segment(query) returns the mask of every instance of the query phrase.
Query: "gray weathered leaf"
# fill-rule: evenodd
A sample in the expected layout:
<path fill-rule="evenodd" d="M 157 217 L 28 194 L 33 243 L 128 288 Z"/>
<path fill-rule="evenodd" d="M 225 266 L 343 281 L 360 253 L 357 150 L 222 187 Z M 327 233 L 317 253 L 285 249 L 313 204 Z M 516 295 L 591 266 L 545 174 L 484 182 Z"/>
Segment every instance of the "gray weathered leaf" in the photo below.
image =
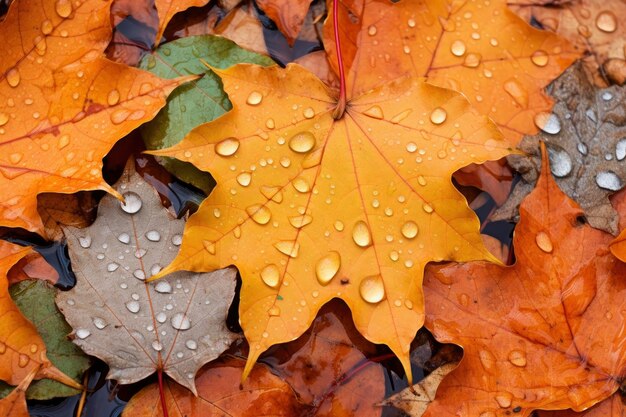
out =
<path fill-rule="evenodd" d="M 184 225 L 184 221 L 173 219 L 162 206 L 156 192 L 129 168 L 115 187 L 125 198 L 125 206 L 109 194 L 100 202 L 97 219 L 90 227 L 83 229 L 67 228 L 66 232 L 72 266 L 77 278 L 77 286 L 70 291 L 58 293 L 57 304 L 74 330 L 72 334 L 75 343 L 87 353 L 105 361 L 110 367 L 108 377 L 123 383 L 134 383 L 161 369 L 180 384 L 196 392 L 194 380 L 197 370 L 204 364 L 218 357 L 237 336 L 227 330 L 225 321 L 229 307 L 234 295 L 236 271 L 231 268 L 208 273 L 179 272 L 152 283 L 146 283 L 145 279 L 156 273 L 162 265 L 167 265 L 176 255 Z"/>
<path fill-rule="evenodd" d="M 499 220 L 516 218 L 519 203 L 533 188 L 539 174 L 540 162 L 539 142 L 544 141 L 548 147 L 552 172 L 560 188 L 583 208 L 590 224 L 594 227 L 617 234 L 617 216 L 610 203 L 608 197 L 626 184 L 626 99 L 626 87 L 615 86 L 598 90 L 587 77 L 579 63 L 568 70 L 549 87 L 549 93 L 556 101 L 552 114 L 539 115 L 536 121 L 542 132 L 538 135 L 524 138 L 519 146 L 529 157 L 515 156 L 508 157 L 510 165 L 522 174 L 523 181 L 519 182 L 506 203 L 498 211 L 493 219 Z"/>

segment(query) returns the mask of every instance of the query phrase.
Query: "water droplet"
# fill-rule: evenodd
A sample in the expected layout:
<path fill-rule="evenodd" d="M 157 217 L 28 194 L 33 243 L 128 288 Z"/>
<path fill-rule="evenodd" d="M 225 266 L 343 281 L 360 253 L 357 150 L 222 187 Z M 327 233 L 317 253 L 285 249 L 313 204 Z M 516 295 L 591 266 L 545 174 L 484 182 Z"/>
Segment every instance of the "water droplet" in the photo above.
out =
<path fill-rule="evenodd" d="M 309 183 L 303 178 L 299 177 L 292 182 L 293 187 L 299 192 L 302 193 L 306 193 L 310 191 L 310 187 Z"/>
<path fill-rule="evenodd" d="M 117 104 L 119 102 L 120 98 L 120 94 L 118 90 L 116 89 L 112 89 L 108 94 L 107 98 L 107 102 L 109 106 L 113 106 Z"/>
<path fill-rule="evenodd" d="M 255 106 L 259 105 L 262 101 L 263 97 L 261 93 L 257 91 L 252 91 L 249 95 L 246 101 L 248 105 Z"/>
<path fill-rule="evenodd" d="M 616 152 L 615 150 L 616 159 L 619 161 L 623 160 L 626 156 L 626 137 L 619 140 L 616 145 Z"/>
<path fill-rule="evenodd" d="M 531 62 L 537 66 L 542 67 L 546 66 L 549 62 L 549 58 L 548 53 L 542 50 L 536 50 L 531 56 Z"/>
<path fill-rule="evenodd" d="M 580 141 L 577 145 L 577 150 L 583 155 L 587 155 L 588 151 L 588 149 L 587 145 L 581 142 Z"/>
<path fill-rule="evenodd" d="M 177 313 L 171 318 L 170 322 L 173 328 L 179 330 L 187 330 L 191 327 L 191 323 L 188 317 L 183 313 Z"/>
<path fill-rule="evenodd" d="M 151 345 L 154 350 L 158 352 L 160 352 L 163 348 L 162 344 L 158 341 L 156 340 L 154 341 L 153 341 Z"/>
<path fill-rule="evenodd" d="M 430 119 L 433 124 L 439 125 L 445 122 L 445 121 L 447 117 L 447 113 L 443 108 L 439 107 L 438 107 L 433 110 L 433 111 L 430 116 Z"/>
<path fill-rule="evenodd" d="M 9 155 L 9 159 L 12 164 L 16 164 L 20 162 L 22 160 L 23 156 L 23 154 L 18 152 L 16 152 Z"/>
<path fill-rule="evenodd" d="M 588 109 L 585 113 L 588 118 L 593 122 L 595 123 L 597 122 L 597 118 L 595 113 L 592 109 Z"/>
<path fill-rule="evenodd" d="M 355 223 L 352 234 L 353 239 L 356 244 L 361 247 L 366 247 L 370 246 L 372 242 L 369 228 L 366 223 L 362 221 L 359 221 Z"/>
<path fill-rule="evenodd" d="M 79 244 L 81 247 L 86 249 L 90 247 L 92 242 L 92 238 L 89 236 L 83 236 L 85 237 L 80 237 L 78 238 Z"/>
<path fill-rule="evenodd" d="M 426 203 L 424 203 L 422 207 L 425 212 L 429 214 L 433 213 L 434 209 L 432 206 Z"/>
<path fill-rule="evenodd" d="M 303 114 L 306 119 L 310 119 L 314 117 L 315 116 L 315 112 L 312 108 L 308 107 L 303 111 Z"/>
<path fill-rule="evenodd" d="M 381 107 L 377 105 L 374 105 L 368 109 L 363 112 L 363 114 L 376 119 L 383 119 L 384 117 L 383 111 Z"/>
<path fill-rule="evenodd" d="M 84 339 L 88 337 L 91 333 L 89 330 L 80 328 L 82 329 L 76 329 L 75 335 L 80 339 Z"/>
<path fill-rule="evenodd" d="M 158 312 L 155 317 L 157 322 L 162 323 L 164 323 L 167 319 L 167 317 L 165 313 L 163 312 Z"/>
<path fill-rule="evenodd" d="M 481 55 L 479 54 L 474 53 L 470 53 L 468 54 L 467 54 L 464 60 L 463 65 L 469 68 L 474 68 L 478 67 L 481 61 Z"/>
<path fill-rule="evenodd" d="M 102 330 L 100 329 L 104 329 L 108 324 L 105 320 L 99 317 L 95 317 L 94 319 L 93 317 L 93 323 L 96 328 Z"/>
<path fill-rule="evenodd" d="M 166 281 L 162 280 L 161 280 L 156 283 L 155 287 L 155 291 L 159 293 L 171 293 L 172 291 L 172 287 L 170 283 Z"/>
<path fill-rule="evenodd" d="M 278 268 L 275 264 L 270 264 L 265 267 L 260 273 L 262 281 L 267 285 L 272 288 L 276 288 L 278 286 L 280 279 L 280 272 Z"/>
<path fill-rule="evenodd" d="M 509 353 L 508 358 L 509 362 L 518 367 L 525 367 L 527 363 L 527 361 L 525 353 L 521 351 L 517 350 L 513 350 Z"/>
<path fill-rule="evenodd" d="M 458 57 L 460 57 L 464 55 L 466 51 L 466 46 L 464 42 L 460 40 L 455 40 L 451 45 L 450 50 L 452 54 Z"/>
<path fill-rule="evenodd" d="M 316 142 L 315 137 L 311 132 L 307 131 L 303 131 L 296 134 L 289 140 L 289 148 L 293 151 L 297 153 L 305 153 L 310 151 L 314 147 Z"/>
<path fill-rule="evenodd" d="M 41 26 L 41 30 L 44 35 L 49 35 L 53 30 L 53 25 L 51 21 L 47 19 L 43 21 Z"/>
<path fill-rule="evenodd" d="M 498 405 L 502 408 L 509 408 L 512 402 L 512 396 L 510 393 L 504 392 L 506 393 L 501 393 L 497 394 L 495 398 Z"/>
<path fill-rule="evenodd" d="M 133 272 L 133 276 L 138 279 L 143 281 L 146 278 L 144 270 L 138 269 Z"/>
<path fill-rule="evenodd" d="M 479 353 L 479 359 L 481 363 L 481 364 L 485 370 L 489 371 L 494 367 L 496 363 L 496 359 L 494 355 L 490 352 L 485 350 L 480 350 Z"/>
<path fill-rule="evenodd" d="M 381 275 L 376 275 L 374 276 L 370 276 L 365 278 L 361 281 L 359 289 L 361 297 L 367 302 L 373 304 L 378 303 L 384 299 L 385 293 L 383 281 Z"/>
<path fill-rule="evenodd" d="M 534 120 L 536 126 L 544 132 L 553 135 L 558 134 L 561 130 L 561 124 L 559 118 L 555 114 L 547 112 L 540 112 L 535 115 Z"/>
<path fill-rule="evenodd" d="M 292 241 L 281 241 L 273 245 L 277 250 L 282 253 L 293 258 L 298 256 L 300 246 L 298 242 Z"/>
<path fill-rule="evenodd" d="M 191 350 L 195 350 L 197 349 L 197 345 L 196 341 L 192 340 L 188 340 L 185 342 L 185 346 L 189 349 Z"/>
<path fill-rule="evenodd" d="M 72 12 L 72 7 L 71 0 L 57 0 L 55 4 L 55 10 L 58 15 L 63 18 L 65 18 L 69 17 Z"/>
<path fill-rule="evenodd" d="M 251 173 L 247 172 L 243 172 L 236 177 L 237 181 L 241 186 L 246 187 L 251 183 Z"/>
<path fill-rule="evenodd" d="M 289 221 L 292 226 L 299 229 L 311 223 L 313 219 L 312 216 L 308 215 L 304 215 L 300 216 L 297 216 L 289 217 Z"/>
<path fill-rule="evenodd" d="M 528 108 L 528 93 L 524 87 L 515 79 L 508 79 L 504 84 L 504 89 L 517 104 L 523 108 Z"/>
<path fill-rule="evenodd" d="M 178 234 L 174 234 L 171 239 L 171 243 L 175 246 L 180 246 L 182 243 L 182 235 Z"/>
<path fill-rule="evenodd" d="M 27 355 L 23 354 L 20 354 L 18 360 L 18 366 L 22 368 L 26 367 L 30 361 L 30 359 Z"/>
<path fill-rule="evenodd" d="M 601 97 L 604 101 L 608 101 L 612 100 L 613 96 L 613 94 L 607 91 L 602 93 Z"/>
<path fill-rule="evenodd" d="M 411 221 L 408 221 L 402 226 L 401 231 L 402 235 L 406 238 L 408 239 L 412 239 L 416 237 L 418 233 L 418 226 L 415 222 Z"/>
<path fill-rule="evenodd" d="M 154 230 L 149 230 L 151 231 L 146 232 L 145 236 L 149 241 L 156 242 L 160 241 L 161 237 L 160 233 L 158 231 Z"/>
<path fill-rule="evenodd" d="M 6 350 L 7 347 L 5 343 L 0 341 L 0 354 L 3 354 L 7 351 Z"/>
<path fill-rule="evenodd" d="M 553 174 L 557 177 L 564 177 L 568 175 L 571 171 L 573 166 L 572 161 L 569 155 L 562 149 L 558 149 L 550 147 L 548 149 L 548 153 L 550 164 L 550 169 Z"/>
<path fill-rule="evenodd" d="M 138 249 L 134 252 L 134 256 L 138 259 L 141 259 L 147 252 L 145 249 L 141 248 L 139 249 Z"/>
<path fill-rule="evenodd" d="M 123 194 L 124 202 L 120 202 L 120 206 L 124 212 L 131 214 L 135 214 L 141 209 L 142 205 L 142 201 L 139 195 L 134 192 L 130 191 Z"/>
<path fill-rule="evenodd" d="M 125 305 L 128 310 L 132 313 L 138 313 L 140 309 L 140 305 L 137 301 L 134 300 L 127 302 Z"/>
<path fill-rule="evenodd" d="M 35 354 L 37 352 L 38 348 L 39 347 L 35 344 L 31 344 L 30 349 L 31 354 Z"/>
<path fill-rule="evenodd" d="M 12 87 L 17 87 L 19 84 L 21 80 L 20 74 L 16 68 L 11 68 L 6 74 L 6 79 L 8 84 Z"/>
<path fill-rule="evenodd" d="M 0 112 L 0 126 L 4 126 L 9 120 L 9 115 L 6 113 Z"/>
<path fill-rule="evenodd" d="M 340 267 L 341 263 L 341 258 L 339 253 L 335 251 L 331 251 L 329 254 L 322 258 L 316 263 L 316 267 L 315 271 L 318 282 L 322 285 L 326 285 L 334 278 L 338 271 Z"/>
<path fill-rule="evenodd" d="M 615 16 L 612 12 L 608 11 L 600 12 L 596 18 L 596 26 L 601 30 L 608 33 L 614 32 L 617 28 L 617 20 Z"/>
<path fill-rule="evenodd" d="M 543 251 L 547 253 L 551 253 L 553 250 L 553 245 L 551 240 L 549 236 L 544 232 L 540 232 L 536 235 L 535 239 L 537 246 Z"/>
<path fill-rule="evenodd" d="M 596 176 L 596 182 L 599 187 L 608 190 L 612 191 L 616 191 L 620 190 L 623 186 L 620 179 L 618 175 L 611 171 L 600 171 Z"/>
<path fill-rule="evenodd" d="M 276 317 L 276 316 L 280 316 L 281 312 L 279 307 L 275 305 L 273 305 L 268 311 L 269 316 Z"/>
<path fill-rule="evenodd" d="M 371 24 L 368 28 L 368 34 L 369 36 L 373 36 L 376 35 L 377 31 L 377 30 L 376 26 L 372 25 Z"/>
<path fill-rule="evenodd" d="M 251 217 L 253 221 L 260 225 L 265 225 L 270 221 L 271 217 L 271 211 L 265 206 L 257 205 L 253 205 L 246 208 L 246 213 Z"/>
<path fill-rule="evenodd" d="M 112 272 L 116 271 L 119 267 L 120 266 L 118 263 L 112 262 L 106 265 L 108 266 L 106 267 L 108 272 Z"/>
<path fill-rule="evenodd" d="M 208 253 L 212 255 L 215 255 L 216 251 L 215 242 L 210 241 L 206 240 L 203 240 L 203 246 Z"/>
<path fill-rule="evenodd" d="M 130 242 L 130 235 L 127 233 L 122 233 L 117 237 L 120 242 L 125 244 L 129 244 Z"/>
<path fill-rule="evenodd" d="M 225 139 L 220 142 L 215 146 L 215 150 L 218 155 L 225 157 L 234 155 L 237 151 L 239 149 L 240 143 L 238 139 L 232 137 Z"/>

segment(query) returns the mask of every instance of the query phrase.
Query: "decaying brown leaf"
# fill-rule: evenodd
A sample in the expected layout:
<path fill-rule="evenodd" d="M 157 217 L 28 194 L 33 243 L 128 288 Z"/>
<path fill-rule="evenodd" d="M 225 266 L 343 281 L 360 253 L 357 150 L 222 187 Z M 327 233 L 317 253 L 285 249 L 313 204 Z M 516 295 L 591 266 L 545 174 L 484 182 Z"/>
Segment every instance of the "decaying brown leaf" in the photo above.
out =
<path fill-rule="evenodd" d="M 93 225 L 85 229 L 66 228 L 73 269 L 77 276 L 77 284 L 71 291 L 58 293 L 57 304 L 74 330 L 74 340 L 84 351 L 105 361 L 111 367 L 107 377 L 117 379 L 121 383 L 132 383 L 140 380 L 161 369 L 179 383 L 195 392 L 194 378 L 198 369 L 224 351 L 236 337 L 226 329 L 225 319 L 235 289 L 235 271 L 231 268 L 203 274 L 183 273 L 172 274 L 156 283 L 148 284 L 143 281 L 169 263 L 179 250 L 184 221 L 169 218 L 155 191 L 131 170 L 127 170 L 115 187 L 125 198 L 125 205 L 108 194 L 99 204 L 99 216 Z"/>
<path fill-rule="evenodd" d="M 539 141 L 546 142 L 550 155 L 551 169 L 560 188 L 583 208 L 590 225 L 613 234 L 617 234 L 617 214 L 609 202 L 608 196 L 622 188 L 626 182 L 626 106 L 626 87 L 615 86 L 600 90 L 596 89 L 584 72 L 582 65 L 576 64 L 550 86 L 549 92 L 557 101 L 551 113 L 540 113 L 535 120 L 542 131 L 539 135 L 524 138 L 519 147 L 530 155 L 508 157 L 510 165 L 522 174 L 523 180 L 516 185 L 510 198 L 493 218 L 498 220 L 515 218 L 520 202 L 533 188 L 539 174 L 540 163 Z"/>

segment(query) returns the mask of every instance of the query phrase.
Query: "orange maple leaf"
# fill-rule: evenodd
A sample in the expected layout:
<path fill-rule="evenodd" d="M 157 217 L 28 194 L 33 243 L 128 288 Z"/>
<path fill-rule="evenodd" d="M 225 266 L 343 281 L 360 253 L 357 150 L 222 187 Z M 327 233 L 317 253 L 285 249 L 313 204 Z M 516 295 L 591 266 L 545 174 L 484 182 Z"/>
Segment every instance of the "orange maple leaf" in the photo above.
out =
<path fill-rule="evenodd" d="M 31 417 L 27 409 L 26 396 L 26 391 L 37 371 L 34 367 L 18 385 L 15 389 L 4 398 L 0 399 L 0 415 L 8 417 Z"/>
<path fill-rule="evenodd" d="M 514 412 L 526 417 L 535 409 L 558 410 L 568 408 L 581 411 L 608 397 L 618 389 L 626 373 L 626 347 L 623 342 L 626 332 L 621 318 L 626 307 L 626 266 L 611 255 L 607 247 L 613 236 L 579 222 L 582 210 L 559 189 L 550 174 L 544 149 L 542 173 L 535 189 L 520 206 L 521 219 L 516 229 L 514 243 L 517 259 L 515 266 L 507 267 L 480 262 L 428 268 L 424 285 L 427 316 L 426 325 L 439 341 L 459 344 L 464 348 L 464 356 L 459 366 L 440 384 L 436 398 L 424 416 L 504 416 Z"/>
<path fill-rule="evenodd" d="M 537 417 L 622 417 L 626 416 L 626 406 L 622 397 L 623 394 L 618 392 L 607 399 L 592 407 L 582 412 L 576 412 L 572 410 L 552 411 L 537 411 Z"/>
<path fill-rule="evenodd" d="M 426 77 L 430 83 L 462 92 L 475 107 L 495 121 L 510 142 L 515 145 L 524 134 L 534 134 L 538 131 L 533 121 L 536 114 L 550 110 L 553 102 L 542 90 L 579 56 L 580 52 L 557 35 L 532 28 L 508 9 L 504 0 L 496 0 L 486 3 L 481 0 L 402 0 L 396 3 L 386 0 L 346 0 L 341 2 L 338 15 L 341 30 L 343 62 L 347 69 L 348 91 L 355 95 L 402 75 Z M 338 72 L 335 44 L 326 42 L 325 46 L 332 67 Z M 331 39 L 333 31 L 328 18 L 325 29 L 325 39 Z"/>
<path fill-rule="evenodd" d="M 111 34 L 109 15 L 110 0 L 46 1 L 39 3 L 18 0 L 13 2 L 0 28 L 0 37 L 7 46 L 0 64 L 0 193 L 3 197 L 0 203 L 0 225 L 25 229 L 43 233 L 43 224 L 37 212 L 37 194 L 45 192 L 72 193 L 81 190 L 111 190 L 101 176 L 102 159 L 116 141 L 144 122 L 151 119 L 164 104 L 166 95 L 185 79 L 163 80 L 145 72 L 103 59 L 103 53 Z"/>
<path fill-rule="evenodd" d="M 0 379 L 12 385 L 16 385 L 26 378 L 35 369 L 34 379 L 51 378 L 78 389 L 83 387 L 63 373 L 50 362 L 46 354 L 46 347 L 33 324 L 24 317 L 9 295 L 8 288 L 7 274 L 13 266 L 26 256 L 33 253 L 32 248 L 15 245 L 4 241 L 0 241 Z"/>
<path fill-rule="evenodd" d="M 275 22 L 278 28 L 284 35 L 292 47 L 300 31 L 312 0 L 292 0 L 288 1 L 282 0 L 257 0 L 258 6 L 271 20 Z"/>

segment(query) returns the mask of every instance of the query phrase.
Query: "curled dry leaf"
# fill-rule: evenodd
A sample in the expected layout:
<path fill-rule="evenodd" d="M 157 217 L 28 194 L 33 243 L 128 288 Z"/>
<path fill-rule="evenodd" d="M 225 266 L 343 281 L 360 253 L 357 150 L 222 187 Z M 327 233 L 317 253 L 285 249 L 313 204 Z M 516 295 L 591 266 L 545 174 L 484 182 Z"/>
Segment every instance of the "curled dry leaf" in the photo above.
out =
<path fill-rule="evenodd" d="M 366 91 L 387 81 L 408 74 L 418 77 L 426 77 L 430 83 L 462 92 L 476 108 L 496 122 L 511 143 L 517 143 L 523 135 L 537 133 L 533 120 L 536 113 L 550 110 L 552 103 L 542 90 L 580 55 L 578 50 L 556 35 L 532 28 L 508 10 L 504 0 L 484 1 L 403 0 L 393 3 L 388 0 L 348 0 L 340 3 L 339 20 L 343 60 L 346 67 L 348 88 L 353 93 Z M 325 42 L 331 66 L 338 72 L 335 46 L 332 42 Z M 332 16 L 328 17 L 325 28 L 325 39 L 332 39 Z"/>
<path fill-rule="evenodd" d="M 435 399 L 435 395 L 438 387 L 444 378 L 453 370 L 457 367 L 458 363 L 448 363 L 436 369 L 420 382 L 393 395 L 381 403 L 381 405 L 392 406 L 401 410 L 412 417 L 421 417 L 425 412 L 429 404 Z"/>
<path fill-rule="evenodd" d="M 611 255 L 607 248 L 612 236 L 578 221 L 583 211 L 561 191 L 550 176 L 548 162 L 544 160 L 542 173 L 536 188 L 520 207 L 521 219 L 516 230 L 514 243 L 517 259 L 515 266 L 507 267 L 480 262 L 429 267 L 424 285 L 427 316 L 426 325 L 439 341 L 460 344 L 464 349 L 464 356 L 459 365 L 440 385 L 435 399 L 424 416 L 505 416 L 514 412 L 526 417 L 535 409 L 559 410 L 568 408 L 583 410 L 608 397 L 615 392 L 626 375 L 626 346 L 623 342 L 626 332 L 622 318 L 626 303 L 626 266 Z"/>
<path fill-rule="evenodd" d="M 227 415 L 242 417 L 271 416 L 276 417 L 302 417 L 307 409 L 298 402 L 289 385 L 277 376 L 273 375 L 265 365 L 261 364 L 253 369 L 247 380 L 242 383 L 241 378 L 245 362 L 240 359 L 231 358 L 221 362 L 215 362 L 200 370 L 196 383 L 199 395 L 195 396 L 175 383 L 165 381 L 165 396 L 169 417 L 220 417 Z M 157 384 L 151 384 L 132 397 L 121 416 L 125 417 L 162 417 L 163 413 Z"/>
<path fill-rule="evenodd" d="M 529 22 L 533 19 L 546 29 L 555 32 L 572 42 L 577 48 L 588 52 L 582 59 L 583 67 L 590 79 L 594 81 L 597 86 L 604 87 L 612 83 L 623 84 L 626 80 L 626 23 L 624 19 L 626 12 L 626 0 L 575 0 L 571 1 L 519 0 L 508 0 L 514 10 Z"/>
<path fill-rule="evenodd" d="M 37 199 L 38 203 L 37 208 L 44 225 L 44 230 L 43 235 L 50 240 L 60 241 L 64 237 L 62 226 L 82 227 L 86 227 L 94 221 L 96 216 L 96 210 L 98 201 L 94 193 L 88 192 L 80 192 L 68 195 L 52 193 L 47 193 L 39 194 Z"/>
<path fill-rule="evenodd" d="M 540 156 L 539 141 L 545 142 L 548 148 L 551 171 L 561 189 L 584 209 L 585 215 L 592 226 L 613 234 L 618 233 L 618 215 L 612 207 L 608 197 L 626 184 L 626 108 L 623 103 L 626 99 L 626 87 L 614 86 L 603 90 L 596 89 L 586 75 L 581 65 L 576 64 L 551 85 L 548 92 L 557 101 L 551 113 L 539 113 L 536 120 L 541 132 L 538 136 L 524 138 L 519 147 L 530 156 L 512 156 L 508 158 L 511 166 L 522 174 L 523 181 L 518 182 L 506 204 L 495 214 L 494 219 L 511 219 L 517 217 L 517 208 L 522 200 L 531 190 L 539 175 Z"/>
<path fill-rule="evenodd" d="M 209 274 L 181 273 L 173 274 L 155 284 L 146 284 L 145 279 L 156 273 L 174 257 L 180 244 L 183 221 L 172 219 L 161 205 L 156 192 L 129 167 L 117 185 L 116 189 L 124 196 L 126 203 L 122 204 L 112 196 L 105 196 L 99 206 L 99 215 L 94 224 L 85 229 L 66 228 L 72 267 L 77 277 L 77 285 L 70 291 L 58 293 L 57 304 L 74 330 L 72 334 L 75 343 L 87 353 L 100 358 L 110 366 L 108 378 L 116 379 L 121 383 L 137 382 L 158 370 L 166 373 L 179 383 L 195 392 L 194 380 L 197 370 L 207 362 L 219 356 L 237 336 L 227 330 L 225 321 L 230 303 L 234 295 L 235 273 L 233 268 L 220 270 Z"/>
<path fill-rule="evenodd" d="M 0 225 L 44 233 L 42 222 L 37 212 L 37 195 L 46 192 L 71 193 L 81 190 L 112 190 L 102 179 L 101 169 L 103 157 L 117 140 L 144 122 L 152 118 L 165 103 L 165 98 L 182 80 L 162 80 L 148 73 L 103 59 L 103 51 L 110 37 L 109 14 L 110 0 L 67 0 L 36 2 L 17 0 L 12 3 L 5 18 L 0 24 L 0 37 L 7 46 L 0 64 L 0 193 L 4 197 L 0 207 Z"/>
<path fill-rule="evenodd" d="M 205 271 L 235 264 L 243 278 L 239 318 L 251 347 L 247 373 L 261 353 L 274 344 L 294 340 L 307 329 L 321 306 L 334 297 L 342 298 L 351 308 L 357 329 L 371 342 L 387 344 L 399 358 L 410 376 L 409 345 L 423 322 L 422 272 L 425 264 L 432 260 L 496 259 L 483 247 L 476 217 L 449 178 L 460 167 L 503 157 L 511 151 L 494 124 L 476 112 L 461 95 L 414 78 L 402 78 L 355 97 L 349 97 L 345 115 L 335 121 L 336 93 L 299 65 L 289 64 L 286 69 L 242 64 L 218 71 L 234 109 L 216 120 L 193 130 L 180 144 L 154 154 L 177 157 L 213 174 L 218 184 L 187 224 L 180 254 L 159 276 L 179 269 Z"/>
<path fill-rule="evenodd" d="M 312 0 L 257 0 L 258 6 L 271 20 L 275 22 L 278 28 L 285 36 L 290 46 L 293 46 L 295 40 L 300 32 Z"/>
<path fill-rule="evenodd" d="M 33 324 L 24 317 L 9 295 L 6 276 L 8 271 L 21 259 L 29 254 L 33 253 L 31 248 L 18 246 L 4 241 L 0 241 L 0 375 L 0 379 L 12 385 L 16 385 L 26 378 L 32 370 L 36 370 L 34 379 L 51 378 L 77 389 L 82 387 L 50 363 L 46 353 L 46 347 Z"/>
<path fill-rule="evenodd" d="M 25 393 L 33 378 L 37 372 L 37 368 L 33 368 L 16 387 L 9 395 L 2 399 L 0 399 L 0 415 L 7 417 L 30 417 L 27 408 Z"/>

